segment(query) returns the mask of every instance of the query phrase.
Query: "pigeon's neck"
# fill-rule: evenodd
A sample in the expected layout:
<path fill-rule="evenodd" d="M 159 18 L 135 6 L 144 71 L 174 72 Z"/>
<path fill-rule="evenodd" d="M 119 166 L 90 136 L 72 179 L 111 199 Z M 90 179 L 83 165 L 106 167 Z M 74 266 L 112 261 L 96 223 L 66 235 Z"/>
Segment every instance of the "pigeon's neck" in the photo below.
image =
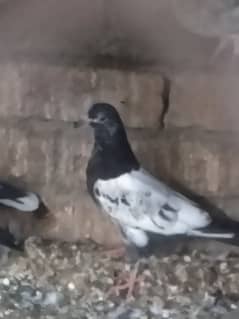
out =
<path fill-rule="evenodd" d="M 103 139 L 102 136 L 95 138 L 95 142 L 93 152 L 93 156 L 97 159 L 98 157 L 97 165 L 99 177 L 103 179 L 115 178 L 123 174 L 139 168 L 139 164 L 132 150 L 127 138 L 125 131 L 120 132 L 120 134 L 117 134 L 112 138 Z"/>
<path fill-rule="evenodd" d="M 102 136 L 95 136 L 95 142 L 92 154 L 88 164 L 87 171 L 87 182 L 90 193 L 92 193 L 94 184 L 98 179 L 106 180 L 118 177 L 123 174 L 131 172 L 133 170 L 138 170 L 140 167 L 139 163 L 132 150 L 128 141 L 127 136 L 125 132 L 122 132 L 116 136 L 115 135 L 113 140 L 108 140 L 102 139 Z"/>

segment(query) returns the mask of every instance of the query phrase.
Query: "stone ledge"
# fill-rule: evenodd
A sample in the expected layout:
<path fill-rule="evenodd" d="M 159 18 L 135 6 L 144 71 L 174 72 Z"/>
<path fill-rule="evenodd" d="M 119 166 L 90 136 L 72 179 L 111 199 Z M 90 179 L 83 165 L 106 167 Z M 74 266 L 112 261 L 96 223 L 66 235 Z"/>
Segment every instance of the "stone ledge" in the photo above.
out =
<path fill-rule="evenodd" d="M 237 196 L 239 187 L 239 178 L 237 168 L 239 156 L 239 145 L 237 135 L 212 133 L 194 130 L 182 130 L 177 130 L 165 131 L 158 138 L 158 144 L 156 150 L 156 157 L 155 161 L 156 169 L 155 171 L 161 174 L 171 181 L 176 180 L 196 192 L 207 197 L 212 196 Z"/>
<path fill-rule="evenodd" d="M 230 76 L 226 74 L 221 75 L 203 74 L 187 74 L 176 77 L 172 84 L 170 98 L 170 106 L 169 111 L 165 119 L 165 123 L 167 127 L 200 127 L 207 130 L 230 131 L 239 131 L 238 118 L 239 112 L 238 108 L 239 90 L 238 78 L 235 74 Z"/>
<path fill-rule="evenodd" d="M 113 224 L 109 218 L 100 211 L 89 196 L 84 190 L 75 191 L 69 194 L 51 189 L 44 189 L 41 194 L 44 201 L 47 205 L 50 211 L 49 215 L 43 219 L 36 218 L 32 215 L 26 214 L 21 214 L 6 210 L 1 210 L 1 215 L 0 226 L 6 227 L 7 225 L 16 234 L 21 237 L 26 238 L 30 236 L 38 236 L 45 239 L 58 240 L 72 242 L 92 240 L 102 245 L 113 246 L 121 242 L 121 236 L 117 227 Z"/>
<path fill-rule="evenodd" d="M 55 239 L 67 241 L 74 241 L 90 239 L 100 244 L 109 246 L 119 244 L 121 241 L 121 235 L 118 229 L 111 221 L 108 216 L 104 215 L 86 192 L 85 190 L 79 189 L 78 193 L 76 190 L 69 194 L 58 192 L 54 195 L 54 192 L 46 194 L 49 206 L 52 210 L 55 219 L 49 223 L 35 226 L 35 227 L 31 229 L 41 236 L 47 239 Z"/>
<path fill-rule="evenodd" d="M 74 121 L 78 120 L 82 114 L 86 113 L 92 103 L 99 101 L 113 103 L 119 110 L 124 120 L 129 127 L 150 128 L 159 126 L 162 109 L 162 103 L 161 96 L 163 88 L 163 82 L 161 76 L 156 74 L 114 70 L 95 70 L 91 68 L 81 68 L 65 66 L 58 66 L 36 63 L 13 63 L 0 64 L 0 117 L 14 117 L 25 118 L 30 117 L 40 117 L 53 120 Z"/>

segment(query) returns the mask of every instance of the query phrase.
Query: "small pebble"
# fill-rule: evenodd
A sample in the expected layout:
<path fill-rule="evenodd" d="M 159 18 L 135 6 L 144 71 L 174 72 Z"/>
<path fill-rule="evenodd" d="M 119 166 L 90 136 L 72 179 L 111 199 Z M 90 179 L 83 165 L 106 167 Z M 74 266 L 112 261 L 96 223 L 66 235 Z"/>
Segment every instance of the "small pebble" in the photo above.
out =
<path fill-rule="evenodd" d="M 138 318 L 142 319 L 146 319 L 147 317 L 144 312 L 140 309 L 134 308 L 136 309 L 131 309 L 130 318 L 131 319 L 140 319 Z"/>
<path fill-rule="evenodd" d="M 4 315 L 8 316 L 14 312 L 13 310 L 9 309 L 8 309 L 4 311 Z"/>
<path fill-rule="evenodd" d="M 228 270 L 228 264 L 226 262 L 222 262 L 221 264 L 220 262 L 219 268 L 221 272 L 222 273 L 226 273 Z"/>
<path fill-rule="evenodd" d="M 162 312 L 162 308 L 160 304 L 154 303 L 149 307 L 150 312 L 154 315 L 160 315 Z"/>
<path fill-rule="evenodd" d="M 169 318 L 170 316 L 170 311 L 168 309 L 164 309 L 162 312 L 162 317 L 165 318 Z"/>
<path fill-rule="evenodd" d="M 169 287 L 170 291 L 174 294 L 178 292 L 179 288 L 179 287 L 174 285 L 170 285 Z"/>
<path fill-rule="evenodd" d="M 10 280 L 8 278 L 4 278 L 2 281 L 2 284 L 5 286 L 9 286 L 10 284 Z"/>
<path fill-rule="evenodd" d="M 143 271 L 143 274 L 145 277 L 152 278 L 152 272 L 151 274 L 150 270 L 147 269 Z"/>
<path fill-rule="evenodd" d="M 230 307 L 233 311 L 234 310 L 238 309 L 238 306 L 235 304 L 231 304 Z"/>
<path fill-rule="evenodd" d="M 75 284 L 73 282 L 69 282 L 71 283 L 68 283 L 67 288 L 68 286 L 68 289 L 72 291 L 73 290 L 75 290 Z"/>
<path fill-rule="evenodd" d="M 183 257 L 183 259 L 186 263 L 190 263 L 191 261 L 191 257 L 186 255 Z"/>
<path fill-rule="evenodd" d="M 125 264 L 125 268 L 124 266 L 125 270 L 125 271 L 129 272 L 131 269 L 131 265 L 129 264 Z"/>
<path fill-rule="evenodd" d="M 61 295 L 57 292 L 48 292 L 45 296 L 43 303 L 44 306 L 49 306 L 54 305 L 52 306 L 57 306 L 61 298 Z"/>

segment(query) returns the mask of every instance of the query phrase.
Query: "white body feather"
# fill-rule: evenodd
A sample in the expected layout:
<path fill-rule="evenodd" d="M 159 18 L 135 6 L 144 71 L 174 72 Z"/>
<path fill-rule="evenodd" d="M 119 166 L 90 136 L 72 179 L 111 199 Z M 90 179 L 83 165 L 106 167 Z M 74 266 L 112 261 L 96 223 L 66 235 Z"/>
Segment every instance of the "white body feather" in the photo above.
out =
<path fill-rule="evenodd" d="M 148 242 L 146 232 L 151 232 L 166 235 L 176 235 L 183 234 L 191 236 L 195 236 L 219 238 L 231 238 L 235 235 L 231 233 L 221 234 L 203 233 L 202 228 L 207 227 L 212 222 L 209 214 L 201 209 L 197 204 L 191 201 L 182 195 L 176 192 L 163 183 L 159 181 L 141 168 L 140 170 L 123 174 L 116 178 L 105 180 L 97 180 L 94 186 L 94 193 L 102 209 L 120 224 L 126 236 L 138 246 L 145 246 Z"/>

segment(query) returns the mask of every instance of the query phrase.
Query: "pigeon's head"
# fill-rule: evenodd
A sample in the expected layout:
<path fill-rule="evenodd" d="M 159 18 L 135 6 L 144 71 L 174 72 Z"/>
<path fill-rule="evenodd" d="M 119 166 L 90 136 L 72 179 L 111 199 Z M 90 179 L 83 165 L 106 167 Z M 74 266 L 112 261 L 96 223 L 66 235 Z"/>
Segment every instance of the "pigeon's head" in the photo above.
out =
<path fill-rule="evenodd" d="M 117 176 L 120 174 L 139 168 L 138 162 L 129 144 L 125 128 L 118 112 L 112 105 L 105 103 L 97 103 L 92 105 L 88 112 L 88 117 L 87 121 L 93 129 L 95 141 L 94 146 L 93 158 L 97 158 L 100 152 L 101 154 L 99 163 L 102 164 L 102 158 L 104 163 L 102 169 L 104 174 L 111 178 L 113 176 Z"/>
<path fill-rule="evenodd" d="M 94 131 L 99 131 L 107 133 L 108 136 L 112 136 L 117 132 L 122 129 L 123 129 L 123 124 L 119 114 L 115 108 L 111 105 L 106 103 L 97 103 L 92 105 L 88 112 L 88 119 L 90 126 L 91 126 L 96 130 Z"/>

